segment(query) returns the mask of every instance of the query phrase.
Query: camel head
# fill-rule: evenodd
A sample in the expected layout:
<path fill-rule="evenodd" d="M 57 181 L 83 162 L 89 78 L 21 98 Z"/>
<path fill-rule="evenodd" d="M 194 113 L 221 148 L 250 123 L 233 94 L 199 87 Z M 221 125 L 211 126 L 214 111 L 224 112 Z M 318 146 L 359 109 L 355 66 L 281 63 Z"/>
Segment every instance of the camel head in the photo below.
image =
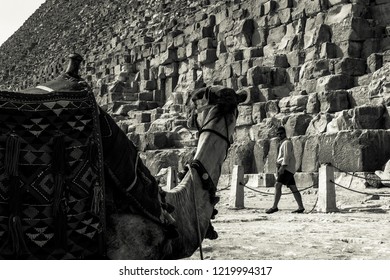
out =
<path fill-rule="evenodd" d="M 188 104 L 190 109 L 190 117 L 187 125 L 191 128 L 195 128 L 199 130 L 200 134 L 204 131 L 210 131 L 215 132 L 228 143 L 228 147 L 232 142 L 232 136 L 238 114 L 237 106 L 246 99 L 246 94 L 237 94 L 233 89 L 220 86 L 211 86 L 209 87 L 205 87 L 195 90 L 190 97 L 191 104 Z M 224 117 L 226 132 L 223 132 L 215 130 L 210 130 L 208 127 L 214 122 L 220 121 Z"/>
<path fill-rule="evenodd" d="M 218 181 L 221 174 L 221 168 L 230 147 L 238 113 L 238 104 L 246 99 L 246 95 L 238 95 L 233 89 L 217 86 L 211 86 L 198 89 L 192 92 L 188 101 L 189 114 L 188 127 L 197 129 L 199 137 L 196 152 L 193 159 L 189 164 L 188 171 L 178 186 L 167 193 L 167 202 L 176 207 L 172 215 L 176 221 L 177 229 L 179 236 L 171 242 L 172 252 L 166 257 L 176 259 L 191 256 L 200 245 L 204 238 L 215 239 L 217 234 L 214 230 L 210 222 L 217 212 L 215 207 L 219 200 L 216 193 Z"/>

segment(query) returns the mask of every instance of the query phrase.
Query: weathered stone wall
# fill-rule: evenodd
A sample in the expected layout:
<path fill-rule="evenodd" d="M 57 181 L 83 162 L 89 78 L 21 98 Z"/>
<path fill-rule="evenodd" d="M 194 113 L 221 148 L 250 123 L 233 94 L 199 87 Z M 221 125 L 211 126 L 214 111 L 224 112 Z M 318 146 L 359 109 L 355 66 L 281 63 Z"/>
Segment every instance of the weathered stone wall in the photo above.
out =
<path fill-rule="evenodd" d="M 170 0 L 121 1 L 117 0 L 81 1 L 48 0 L 25 24 L 19 31 L 0 47 L 0 85 L 16 89 L 35 85 L 52 78 L 64 70 L 66 55 L 74 49 L 86 58 L 82 74 L 94 89 L 99 103 L 115 116 L 122 128 L 141 150 L 183 149 L 187 152 L 171 151 L 171 158 L 187 158 L 196 144 L 195 132 L 186 129 L 185 104 L 189 91 L 204 85 L 220 84 L 248 93 L 247 101 L 241 105 L 235 137 L 235 144 L 223 168 L 223 172 L 230 172 L 233 164 L 243 164 L 247 173 L 269 173 L 275 170 L 276 141 L 272 139 L 277 125 L 284 125 L 293 141 L 297 156 L 297 170 L 304 172 L 316 171 L 321 162 L 330 162 L 342 169 L 350 171 L 372 171 L 380 168 L 390 157 L 387 146 L 390 124 L 388 115 L 389 97 L 388 90 L 390 67 L 390 2 L 385 0 L 200 0 L 196 1 Z"/>

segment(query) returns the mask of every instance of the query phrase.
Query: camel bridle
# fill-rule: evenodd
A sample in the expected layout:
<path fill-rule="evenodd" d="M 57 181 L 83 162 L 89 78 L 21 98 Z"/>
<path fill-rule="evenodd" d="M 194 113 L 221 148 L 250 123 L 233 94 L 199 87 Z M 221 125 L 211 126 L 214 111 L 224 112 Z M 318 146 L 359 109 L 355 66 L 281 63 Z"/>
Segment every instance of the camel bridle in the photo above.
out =
<path fill-rule="evenodd" d="M 212 110 L 215 110 L 217 105 L 206 105 L 199 108 L 194 108 L 192 114 L 192 121 L 195 125 L 199 133 L 199 138 L 202 133 L 207 132 L 212 133 L 223 139 L 227 143 L 227 147 L 225 155 L 225 160 L 229 149 L 233 141 L 229 139 L 229 127 L 226 114 L 216 114 L 212 117 L 208 118 Z M 192 175 L 191 169 L 194 168 L 197 172 L 201 180 L 203 188 L 209 192 L 210 196 L 210 202 L 212 205 L 216 205 L 220 198 L 216 196 L 216 192 L 217 188 L 208 172 L 204 166 L 199 160 L 195 159 L 189 165 L 189 169 Z M 197 228 L 199 248 L 200 252 L 200 257 L 203 261 L 203 257 L 202 240 L 200 231 L 199 218 L 197 208 L 197 203 L 194 188 L 193 195 L 195 211 Z M 226 135 L 214 129 L 208 128 L 207 127 L 213 120 L 217 119 L 218 122 L 223 116 L 225 124 L 226 131 Z M 199 113 L 205 110 L 211 108 L 206 117 L 206 121 L 200 126 L 197 119 Z M 236 119 L 239 113 L 236 107 L 233 113 Z"/>

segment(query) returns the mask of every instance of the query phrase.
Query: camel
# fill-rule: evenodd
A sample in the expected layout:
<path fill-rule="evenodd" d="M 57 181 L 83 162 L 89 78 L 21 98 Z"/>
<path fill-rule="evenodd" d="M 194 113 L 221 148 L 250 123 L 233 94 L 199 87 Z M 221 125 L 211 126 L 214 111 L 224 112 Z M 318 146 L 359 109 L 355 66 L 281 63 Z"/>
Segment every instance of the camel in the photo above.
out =
<path fill-rule="evenodd" d="M 156 191 L 158 183 L 140 159 L 136 149 L 112 119 L 104 111 L 100 112 L 100 122 L 102 129 L 103 154 L 107 176 L 105 176 L 107 193 L 115 197 L 127 197 L 131 200 L 125 200 L 125 204 L 133 202 L 137 205 L 119 205 L 125 211 L 108 211 L 105 237 L 106 255 L 101 257 L 111 259 L 179 259 L 191 256 L 201 245 L 210 224 L 210 220 L 215 214 L 214 206 L 218 201 L 216 194 L 216 188 L 221 172 L 221 167 L 227 155 L 229 146 L 232 142 L 235 125 L 238 114 L 237 104 L 245 100 L 245 96 L 236 94 L 234 90 L 219 86 L 212 86 L 195 90 L 191 95 L 191 120 L 190 124 L 198 129 L 199 135 L 198 143 L 193 161 L 189 164 L 187 173 L 178 186 L 168 191 Z M 84 89 L 88 85 L 78 76 L 78 71 L 82 58 L 78 55 L 71 55 L 69 64 L 66 71 L 66 79 L 61 78 L 21 92 L 23 93 L 36 94 L 66 90 L 76 91 Z M 128 171 L 130 166 L 135 168 L 135 172 L 142 178 L 132 178 Z M 131 184 L 131 190 L 127 192 L 123 189 Z M 152 205 L 147 207 L 143 205 L 144 201 Z M 110 131 L 105 139 L 104 130 Z"/>
<path fill-rule="evenodd" d="M 160 226 L 141 216 L 125 214 L 112 216 L 114 227 L 108 236 L 108 257 L 112 259 L 178 259 L 191 256 L 199 247 L 206 234 L 216 201 L 215 190 L 204 189 L 205 180 L 210 179 L 211 188 L 215 188 L 221 173 L 221 166 L 226 157 L 234 130 L 237 113 L 237 104 L 239 100 L 232 89 L 216 88 L 205 88 L 198 90 L 192 98 L 196 105 L 199 112 L 196 121 L 201 132 L 195 156 L 193 161 L 201 164 L 206 172 L 199 174 L 195 167 L 190 166 L 188 172 L 178 186 L 166 193 L 166 201 L 174 206 L 176 210 L 172 213 L 178 233 L 178 237 L 173 239 L 166 239 Z M 224 98 L 231 99 L 228 103 Z"/>

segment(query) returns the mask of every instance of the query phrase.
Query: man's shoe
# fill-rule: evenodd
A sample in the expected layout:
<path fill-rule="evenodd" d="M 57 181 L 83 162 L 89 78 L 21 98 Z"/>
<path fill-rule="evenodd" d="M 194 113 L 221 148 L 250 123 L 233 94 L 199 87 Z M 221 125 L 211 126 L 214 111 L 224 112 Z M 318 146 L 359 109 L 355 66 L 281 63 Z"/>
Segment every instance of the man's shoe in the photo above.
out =
<path fill-rule="evenodd" d="M 290 212 L 293 213 L 302 213 L 306 210 L 304 208 L 302 209 L 298 209 L 294 211 Z"/>
<path fill-rule="evenodd" d="M 267 214 L 271 214 L 278 211 L 278 208 L 271 208 L 267 210 L 266 211 Z"/>

